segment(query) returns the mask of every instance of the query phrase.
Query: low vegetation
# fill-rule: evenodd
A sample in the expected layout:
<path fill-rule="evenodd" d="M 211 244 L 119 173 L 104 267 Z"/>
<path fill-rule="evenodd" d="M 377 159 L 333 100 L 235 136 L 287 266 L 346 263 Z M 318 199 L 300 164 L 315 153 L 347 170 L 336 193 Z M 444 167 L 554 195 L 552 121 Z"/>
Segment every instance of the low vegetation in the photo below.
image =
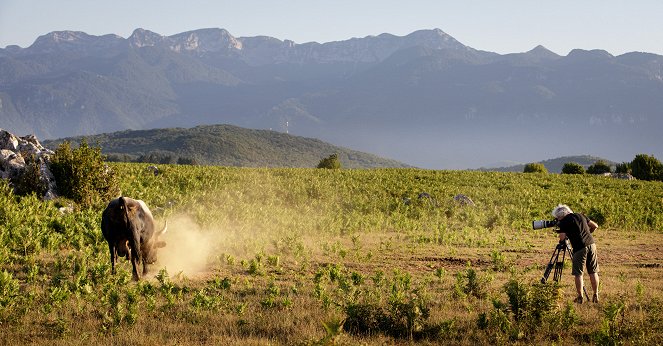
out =
<path fill-rule="evenodd" d="M 121 260 L 117 275 L 110 275 L 108 248 L 100 232 L 101 206 L 68 200 L 42 201 L 33 195 L 17 196 L 5 181 L 0 181 L 0 344 L 238 344 L 405 344 L 414 340 L 426 344 L 618 344 L 622 343 L 655 344 L 663 343 L 663 261 L 658 244 L 663 243 L 663 183 L 654 181 L 625 181 L 602 176 L 396 169 L 354 170 L 287 168 L 243 168 L 160 165 L 156 171 L 138 163 L 111 163 L 121 194 L 146 201 L 160 226 L 168 219 L 167 245 L 146 281 L 131 282 L 131 263 Z M 558 240 L 552 229 L 531 230 L 531 220 L 551 219 L 550 209 L 562 202 L 600 222 L 596 236 L 601 267 L 601 303 L 577 305 L 569 263 L 559 284 L 538 282 Z M 474 205 L 461 205 L 452 198 L 460 193 L 471 198 Z M 65 203 L 75 203 L 72 209 L 59 208 Z M 419 198 L 424 191 L 431 198 Z"/>

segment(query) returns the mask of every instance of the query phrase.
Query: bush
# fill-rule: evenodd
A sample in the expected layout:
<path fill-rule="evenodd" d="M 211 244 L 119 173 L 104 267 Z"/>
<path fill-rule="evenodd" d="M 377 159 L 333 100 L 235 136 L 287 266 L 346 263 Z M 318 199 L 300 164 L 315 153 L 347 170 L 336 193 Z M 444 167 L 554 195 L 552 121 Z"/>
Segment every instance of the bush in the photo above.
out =
<path fill-rule="evenodd" d="M 548 173 L 548 172 L 545 166 L 541 163 L 529 163 L 525 165 L 523 172 L 526 173 Z"/>
<path fill-rule="evenodd" d="M 119 195 L 119 188 L 114 172 L 108 168 L 101 153 L 101 149 L 88 146 L 87 142 L 84 138 L 77 149 L 72 149 L 69 142 L 62 143 L 56 150 L 51 159 L 50 167 L 55 179 L 59 195 L 70 199 L 85 206 L 93 206 L 98 205 Z"/>
<path fill-rule="evenodd" d="M 346 315 L 343 329 L 352 334 L 359 335 L 374 335 L 380 333 L 398 338 L 418 339 L 425 335 L 427 331 L 434 329 L 436 327 L 427 322 L 430 316 L 430 309 L 425 301 L 415 296 L 408 299 L 398 300 L 389 302 L 388 306 L 383 306 L 376 303 L 350 303 L 345 308 Z"/>
<path fill-rule="evenodd" d="M 26 163 L 25 168 L 21 173 L 21 174 L 11 179 L 15 194 L 23 196 L 28 195 L 33 193 L 40 197 L 44 196 L 48 190 L 47 178 L 42 174 L 41 166 L 45 164 L 43 159 L 32 156 L 25 159 Z"/>
<path fill-rule="evenodd" d="M 554 311 L 557 307 L 556 303 L 559 298 L 559 291 L 557 285 L 542 284 L 538 283 L 534 284 L 526 284 L 512 278 L 503 288 L 509 298 L 509 304 L 515 321 L 527 324 L 533 328 L 540 325 L 544 317 Z"/>
<path fill-rule="evenodd" d="M 19 295 L 19 281 L 16 279 L 14 279 L 11 273 L 4 270 L 0 274 L 0 308 L 4 308 L 9 306 L 13 304 L 15 300 Z"/>
<path fill-rule="evenodd" d="M 562 174 L 584 174 L 585 170 L 583 166 L 577 163 L 573 162 L 569 162 L 564 164 L 562 170 Z"/>
<path fill-rule="evenodd" d="M 638 154 L 631 163 L 631 167 L 632 175 L 637 179 L 650 181 L 655 180 L 663 181 L 663 164 L 657 159 L 653 156 L 651 156 L 644 154 Z"/>
<path fill-rule="evenodd" d="M 632 173 L 631 172 L 631 166 L 630 162 L 624 162 L 620 164 L 617 164 L 615 169 L 615 173 L 628 174 Z"/>
<path fill-rule="evenodd" d="M 587 172 L 587 173 L 592 174 L 597 174 L 611 173 L 611 169 L 609 165 L 604 161 L 602 160 L 598 160 L 593 164 L 588 167 Z"/>
<path fill-rule="evenodd" d="M 332 154 L 328 157 L 321 160 L 317 166 L 317 168 L 335 169 L 339 169 L 341 168 L 341 164 L 336 153 L 335 153 L 333 154 Z"/>

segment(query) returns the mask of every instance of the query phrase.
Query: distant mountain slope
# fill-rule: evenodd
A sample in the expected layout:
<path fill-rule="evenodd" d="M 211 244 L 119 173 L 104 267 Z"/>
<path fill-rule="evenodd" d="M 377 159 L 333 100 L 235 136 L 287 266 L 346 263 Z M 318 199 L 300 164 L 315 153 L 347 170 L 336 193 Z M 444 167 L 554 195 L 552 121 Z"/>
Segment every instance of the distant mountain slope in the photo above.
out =
<path fill-rule="evenodd" d="M 593 164 L 597 161 L 602 160 L 614 168 L 619 163 L 599 157 L 587 155 L 582 155 L 578 156 L 567 156 L 536 162 L 543 164 L 550 173 L 561 173 L 564 164 L 572 162 L 579 164 L 585 168 L 586 168 Z M 506 167 L 492 168 L 481 168 L 480 170 L 490 171 L 511 172 L 523 172 L 525 164 L 515 165 Z"/>
<path fill-rule="evenodd" d="M 103 153 L 114 159 L 134 160 L 151 156 L 153 160 L 162 160 L 168 162 L 194 162 L 198 164 L 210 165 L 256 167 L 315 167 L 322 158 L 337 153 L 344 168 L 409 167 L 403 163 L 350 149 L 334 146 L 319 140 L 266 130 L 254 130 L 228 125 L 207 125 L 187 129 L 183 128 L 174 128 L 126 131 L 87 136 L 84 137 L 90 145 L 101 147 Z M 54 149 L 65 140 L 77 146 L 83 137 L 75 137 L 43 141 L 44 146 Z"/>
<path fill-rule="evenodd" d="M 209 124 L 230 124 L 247 128 L 270 129 L 315 138 L 426 168 L 468 168 L 506 160 L 524 161 L 522 157 L 557 157 L 580 152 L 630 161 L 638 152 L 663 157 L 660 135 L 663 123 L 663 55 L 635 52 L 614 56 L 605 51 L 576 49 L 563 56 L 538 46 L 527 52 L 502 55 L 469 47 L 439 29 L 417 31 L 405 36 L 385 34 L 325 43 L 299 43 L 268 37 L 233 37 L 227 30 L 211 28 L 166 36 L 139 28 L 127 39 L 114 35 L 95 36 L 75 31 L 54 32 L 39 37 L 32 46 L 0 48 L 0 126 L 16 133 L 33 133 L 40 138 L 58 138 L 134 129 L 186 127 Z"/>

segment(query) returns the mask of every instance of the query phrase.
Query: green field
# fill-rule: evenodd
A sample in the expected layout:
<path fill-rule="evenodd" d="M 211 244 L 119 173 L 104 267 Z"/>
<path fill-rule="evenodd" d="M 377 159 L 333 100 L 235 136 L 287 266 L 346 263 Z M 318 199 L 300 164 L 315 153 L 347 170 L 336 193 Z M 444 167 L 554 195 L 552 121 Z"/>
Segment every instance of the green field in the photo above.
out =
<path fill-rule="evenodd" d="M 407 344 L 415 341 L 425 344 L 620 344 L 663 344 L 663 182 L 617 180 L 599 176 L 398 169 L 354 170 L 233 168 L 192 166 L 161 166 L 157 177 L 142 164 L 114 164 L 123 195 L 144 200 L 152 210 L 159 228 L 168 219 L 167 247 L 161 250 L 148 278 L 137 283 L 131 281 L 131 264 L 121 259 L 116 276 L 110 275 L 108 248 L 99 228 L 103 207 L 60 212 L 66 201 L 43 202 L 34 197 L 15 197 L 5 182 L 0 182 L 0 344 L 123 344 L 140 345 L 167 344 Z M 531 230 L 531 220 L 551 219 L 550 210 L 560 202 L 600 223 L 596 236 L 601 270 L 601 304 L 571 304 L 575 296 L 569 261 L 559 286 L 537 284 L 558 241 L 553 229 Z M 460 193 L 472 199 L 475 205 L 461 205 L 452 198 Z M 424 191 L 432 198 L 417 198 Z"/>

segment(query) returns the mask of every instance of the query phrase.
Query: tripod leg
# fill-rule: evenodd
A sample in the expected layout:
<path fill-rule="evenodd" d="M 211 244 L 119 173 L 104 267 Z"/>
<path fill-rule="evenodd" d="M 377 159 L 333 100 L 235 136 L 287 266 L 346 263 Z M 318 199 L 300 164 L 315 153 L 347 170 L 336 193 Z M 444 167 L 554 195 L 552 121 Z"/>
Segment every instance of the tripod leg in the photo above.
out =
<path fill-rule="evenodd" d="M 559 249 L 556 248 L 553 252 L 553 253 L 545 270 L 542 278 L 541 279 L 541 284 L 546 283 L 553 268 L 554 268 L 556 260 L 555 259 L 559 254 Z"/>

